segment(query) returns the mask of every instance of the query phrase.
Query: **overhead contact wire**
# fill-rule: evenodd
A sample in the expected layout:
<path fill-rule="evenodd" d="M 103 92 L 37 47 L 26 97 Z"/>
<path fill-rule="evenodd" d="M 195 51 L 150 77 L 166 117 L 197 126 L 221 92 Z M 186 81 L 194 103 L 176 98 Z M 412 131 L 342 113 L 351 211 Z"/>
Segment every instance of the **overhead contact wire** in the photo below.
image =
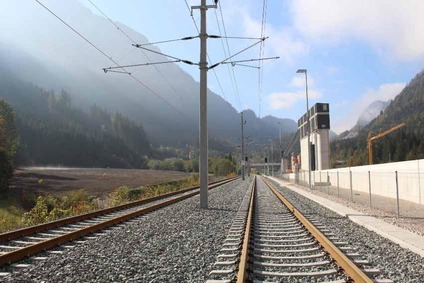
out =
<path fill-rule="evenodd" d="M 231 79 L 232 77 L 233 88 L 235 89 L 236 99 L 238 100 L 239 106 L 239 110 L 241 113 L 242 109 L 240 95 L 239 95 L 237 82 L 233 66 L 231 66 L 232 76 L 230 75 Z M 224 33 L 226 43 L 228 51 L 228 56 L 231 56 L 227 59 L 228 61 L 231 57 L 232 59 L 228 41 L 227 32 L 226 33 L 225 23 L 222 11 L 222 5 L 219 5 L 219 9 L 222 22 L 222 25 Z"/>
<path fill-rule="evenodd" d="M 263 61 L 259 61 L 258 78 L 258 90 L 259 110 L 259 117 L 261 117 L 261 110 L 263 83 Z M 267 8 L 267 0 L 263 0 L 262 18 L 261 23 L 261 37 L 262 39 L 265 35 L 266 24 Z M 260 45 L 259 56 L 261 58 L 263 57 L 264 53 L 264 41 L 262 41 Z"/>
<path fill-rule="evenodd" d="M 136 41 L 123 30 L 114 22 L 97 6 L 90 0 L 88 0 L 92 6 L 96 8 L 109 22 L 113 25 L 125 36 L 134 44 L 137 44 Z M 182 100 L 182 98 L 178 93 L 174 87 L 158 68 L 157 66 L 153 66 L 158 73 L 179 98 Z M 139 49 L 148 61 L 151 62 L 151 60 L 149 56 L 141 49 Z M 170 40 L 166 42 L 178 41 L 176 40 Z"/>
<path fill-rule="evenodd" d="M 46 6 L 38 0 L 35 0 L 36 2 L 55 17 L 75 33 L 79 36 L 91 46 L 94 48 L 105 57 L 112 62 L 117 66 L 119 66 L 119 65 L 113 58 L 109 56 L 103 51 L 93 43 L 85 37 L 75 29 L 56 14 Z M 121 67 L 122 71 L 124 72 L 130 76 L 140 84 L 151 92 L 160 99 L 166 103 L 172 108 L 181 114 L 181 115 L 185 116 L 187 116 L 174 106 L 168 101 L 162 97 L 152 89 L 145 84 L 126 70 L 125 69 Z"/>
<path fill-rule="evenodd" d="M 188 4 L 187 0 L 185 0 L 185 3 L 192 19 L 194 25 L 196 29 L 198 34 L 200 34 L 200 31 L 194 18 L 191 12 L 190 6 Z M 227 99 L 224 91 L 220 81 L 216 72 L 215 69 L 212 69 L 212 70 L 217 81 L 220 89 L 225 100 Z M 211 64 L 211 60 L 209 54 L 207 54 L 207 58 L 208 58 L 209 65 Z"/>

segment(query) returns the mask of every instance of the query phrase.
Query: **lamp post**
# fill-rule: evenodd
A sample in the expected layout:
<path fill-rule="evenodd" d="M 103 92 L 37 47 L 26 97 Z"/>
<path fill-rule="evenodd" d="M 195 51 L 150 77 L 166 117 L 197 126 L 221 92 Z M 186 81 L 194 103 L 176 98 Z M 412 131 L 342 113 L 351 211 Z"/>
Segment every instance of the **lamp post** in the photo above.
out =
<path fill-rule="evenodd" d="M 306 96 L 306 108 L 307 128 L 307 142 L 308 162 L 308 171 L 309 183 L 309 187 L 310 191 L 312 189 L 311 178 L 311 161 L 310 142 L 310 120 L 309 113 L 308 94 L 308 90 L 307 73 L 307 69 L 299 69 L 295 72 L 298 73 L 303 73 L 305 74 Z"/>

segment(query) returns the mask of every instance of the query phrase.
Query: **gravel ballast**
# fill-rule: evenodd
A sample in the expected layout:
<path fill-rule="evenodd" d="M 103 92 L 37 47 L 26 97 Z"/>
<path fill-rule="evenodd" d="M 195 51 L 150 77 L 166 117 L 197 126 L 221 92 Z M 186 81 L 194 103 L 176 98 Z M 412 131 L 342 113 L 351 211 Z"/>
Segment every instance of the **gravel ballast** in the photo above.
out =
<path fill-rule="evenodd" d="M 331 230 L 337 236 L 344 241 L 348 242 L 360 254 L 366 259 L 369 260 L 372 266 L 381 270 L 384 278 L 393 280 L 395 282 L 424 282 L 424 258 L 408 250 L 403 248 L 387 239 L 354 223 L 347 218 L 341 216 L 330 210 L 299 194 L 272 181 L 273 185 L 294 205 L 303 213 L 311 213 Z"/>
<path fill-rule="evenodd" d="M 245 181 L 238 180 L 224 185 L 209 192 L 209 209 L 203 211 L 199 207 L 199 196 L 194 197 L 148 214 L 126 224 L 122 224 L 109 229 L 105 235 L 100 235 L 95 239 L 89 239 L 83 244 L 76 244 L 74 248 L 65 250 L 63 254 L 55 255 L 49 255 L 46 260 L 35 262 L 28 268 L 14 271 L 10 276 L 2 279 L 7 282 L 202 282 L 206 280 L 228 230 L 232 223 L 252 179 L 247 177 Z"/>

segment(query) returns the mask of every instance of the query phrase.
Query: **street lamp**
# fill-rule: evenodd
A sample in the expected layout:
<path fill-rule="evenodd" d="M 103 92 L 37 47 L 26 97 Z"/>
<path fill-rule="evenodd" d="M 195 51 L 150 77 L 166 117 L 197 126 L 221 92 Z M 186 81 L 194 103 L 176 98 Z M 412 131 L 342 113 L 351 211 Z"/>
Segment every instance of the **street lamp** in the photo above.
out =
<path fill-rule="evenodd" d="M 308 90 L 307 73 L 307 69 L 299 69 L 295 72 L 298 73 L 303 73 L 305 74 L 306 90 L 306 108 L 307 128 L 307 143 L 308 161 L 308 165 L 307 163 L 308 168 L 309 186 L 310 191 L 312 189 L 311 178 L 311 166 L 310 162 L 311 162 L 310 142 L 310 124 L 308 97 Z"/>

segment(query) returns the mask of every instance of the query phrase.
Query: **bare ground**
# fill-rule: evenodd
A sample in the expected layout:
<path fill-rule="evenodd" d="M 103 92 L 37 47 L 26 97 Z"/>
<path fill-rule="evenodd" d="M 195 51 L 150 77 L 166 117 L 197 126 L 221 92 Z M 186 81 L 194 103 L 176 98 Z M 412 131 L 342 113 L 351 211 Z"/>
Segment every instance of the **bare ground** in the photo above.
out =
<path fill-rule="evenodd" d="M 116 188 L 124 185 L 131 188 L 148 185 L 157 184 L 183 179 L 189 176 L 190 173 L 170 171 L 134 169 L 114 169 L 92 168 L 50 168 L 33 167 L 29 168 L 22 168 L 15 171 L 15 175 L 11 182 L 11 190 L 18 193 L 24 191 L 37 193 L 58 195 L 70 191 L 84 189 L 89 195 L 102 195 L 111 192 Z"/>

